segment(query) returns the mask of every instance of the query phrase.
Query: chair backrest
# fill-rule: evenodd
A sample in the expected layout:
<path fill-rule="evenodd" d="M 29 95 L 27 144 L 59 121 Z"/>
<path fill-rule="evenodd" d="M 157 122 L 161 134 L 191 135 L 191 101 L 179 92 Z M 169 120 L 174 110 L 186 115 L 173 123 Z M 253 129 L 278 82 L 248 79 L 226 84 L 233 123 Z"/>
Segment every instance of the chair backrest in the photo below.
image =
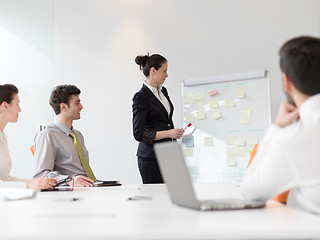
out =
<path fill-rule="evenodd" d="M 289 190 L 273 197 L 272 200 L 280 202 L 286 204 L 288 199 L 289 191 Z M 251 153 L 250 154 L 250 158 L 247 168 L 248 168 L 256 154 L 258 149 L 258 144 L 256 144 L 253 149 Z"/>

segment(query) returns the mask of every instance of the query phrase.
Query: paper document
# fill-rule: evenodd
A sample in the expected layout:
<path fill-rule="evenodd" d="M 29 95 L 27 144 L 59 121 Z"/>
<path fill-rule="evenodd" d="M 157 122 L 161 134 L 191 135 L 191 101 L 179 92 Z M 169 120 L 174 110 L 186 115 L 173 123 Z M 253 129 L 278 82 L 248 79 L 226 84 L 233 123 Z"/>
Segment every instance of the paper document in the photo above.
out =
<path fill-rule="evenodd" d="M 5 201 L 17 200 L 26 199 L 35 198 L 37 194 L 35 190 L 31 189 L 12 188 L 0 188 L 0 200 Z"/>

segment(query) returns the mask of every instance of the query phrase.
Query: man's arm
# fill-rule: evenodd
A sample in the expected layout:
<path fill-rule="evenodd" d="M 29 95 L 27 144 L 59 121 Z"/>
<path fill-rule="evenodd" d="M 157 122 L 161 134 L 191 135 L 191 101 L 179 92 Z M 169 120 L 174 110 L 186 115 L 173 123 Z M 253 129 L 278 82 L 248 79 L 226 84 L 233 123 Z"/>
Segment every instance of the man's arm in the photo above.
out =
<path fill-rule="evenodd" d="M 288 157 L 288 152 L 278 144 L 281 140 L 280 135 L 277 136 L 277 127 L 273 125 L 270 128 L 268 132 L 270 138 L 264 139 L 259 147 L 257 154 L 251 164 L 248 168 L 241 185 L 241 191 L 245 199 L 250 200 L 269 200 L 275 195 L 279 194 L 291 188 L 296 182 L 296 175 Z"/>
<path fill-rule="evenodd" d="M 258 153 L 246 172 L 244 179 L 241 185 L 241 190 L 245 199 L 254 200 L 268 200 L 273 196 L 289 189 L 296 184 L 296 176 L 294 167 L 292 166 L 289 158 L 289 154 L 281 144 L 282 140 L 286 137 L 285 135 L 290 133 L 290 128 L 285 131 L 281 128 L 291 125 L 298 116 L 298 111 L 295 107 L 288 103 L 283 103 L 280 108 L 279 113 L 274 125 L 270 127 L 259 147 Z"/>
<path fill-rule="evenodd" d="M 34 155 L 36 163 L 36 168 L 34 178 L 45 177 L 55 177 L 59 180 L 64 178 L 68 176 L 64 175 L 59 175 L 59 172 L 53 171 L 55 164 L 56 153 L 53 145 L 52 140 L 50 137 L 50 132 L 39 132 L 35 139 L 34 151 Z"/>

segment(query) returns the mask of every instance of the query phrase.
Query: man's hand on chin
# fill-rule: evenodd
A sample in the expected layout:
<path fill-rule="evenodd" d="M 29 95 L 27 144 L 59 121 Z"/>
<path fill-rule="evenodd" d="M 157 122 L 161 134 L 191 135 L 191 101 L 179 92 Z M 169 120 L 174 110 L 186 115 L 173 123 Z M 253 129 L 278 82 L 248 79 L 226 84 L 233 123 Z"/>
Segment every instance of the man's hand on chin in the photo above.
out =
<path fill-rule="evenodd" d="M 281 104 L 280 107 L 277 118 L 276 119 L 274 123 L 276 125 L 281 128 L 285 127 L 291 124 L 296 120 L 298 120 L 299 116 L 299 112 L 297 107 L 293 105 L 286 101 Z"/>

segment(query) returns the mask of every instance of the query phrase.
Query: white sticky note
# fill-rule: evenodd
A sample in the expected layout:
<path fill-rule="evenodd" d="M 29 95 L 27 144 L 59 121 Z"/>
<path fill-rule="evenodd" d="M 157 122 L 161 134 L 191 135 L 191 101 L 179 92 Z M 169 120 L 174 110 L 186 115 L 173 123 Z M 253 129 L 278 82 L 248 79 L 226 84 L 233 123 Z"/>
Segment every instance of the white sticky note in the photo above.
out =
<path fill-rule="evenodd" d="M 213 137 L 204 137 L 204 146 L 213 146 L 214 145 L 213 142 Z"/>
<path fill-rule="evenodd" d="M 250 124 L 251 118 L 251 110 L 249 109 L 243 109 L 242 112 L 241 117 L 241 121 L 240 119 L 241 124 Z"/>
<path fill-rule="evenodd" d="M 191 104 L 194 100 L 193 101 L 193 97 L 192 93 L 186 93 L 184 96 L 184 103 L 187 104 Z"/>
<path fill-rule="evenodd" d="M 238 86 L 240 87 L 237 87 L 236 92 L 236 96 L 234 97 L 239 98 L 244 98 L 246 93 L 246 88 L 242 86 Z"/>
<path fill-rule="evenodd" d="M 195 110 L 202 110 L 203 112 L 204 108 L 204 104 L 203 101 L 196 101 L 195 104 Z"/>
<path fill-rule="evenodd" d="M 195 119 L 194 114 L 188 114 L 187 113 L 185 122 L 188 123 L 194 123 L 195 121 Z"/>
<path fill-rule="evenodd" d="M 236 148 L 234 147 L 227 147 L 226 150 L 226 155 L 229 156 L 236 156 Z"/>
<path fill-rule="evenodd" d="M 234 99 L 230 98 L 229 99 L 225 99 L 225 107 L 234 107 Z"/>
<path fill-rule="evenodd" d="M 254 145 L 258 143 L 258 139 L 257 136 L 248 136 L 247 141 L 247 145 Z"/>
<path fill-rule="evenodd" d="M 187 157 L 193 157 L 193 148 L 185 148 L 184 151 L 184 156 Z"/>
<path fill-rule="evenodd" d="M 220 118 L 221 118 L 221 114 L 219 110 L 217 111 L 212 112 L 212 116 L 214 120 L 216 120 Z"/>
<path fill-rule="evenodd" d="M 202 92 L 197 92 L 193 94 L 194 98 L 194 100 L 198 101 L 203 100 L 203 96 Z"/>
<path fill-rule="evenodd" d="M 239 157 L 245 157 L 245 152 L 246 148 L 242 148 L 244 147 L 240 148 L 236 148 L 236 156 Z"/>
<path fill-rule="evenodd" d="M 198 111 L 200 112 L 196 112 L 196 120 L 198 121 L 199 120 L 206 119 L 206 116 L 204 111 Z"/>
<path fill-rule="evenodd" d="M 211 109 L 215 108 L 219 108 L 219 100 L 217 99 L 211 99 L 209 104 L 210 108 L 213 108 Z"/>
<path fill-rule="evenodd" d="M 227 156 L 227 166 L 237 166 L 237 164 L 236 157 L 234 156 Z"/>

